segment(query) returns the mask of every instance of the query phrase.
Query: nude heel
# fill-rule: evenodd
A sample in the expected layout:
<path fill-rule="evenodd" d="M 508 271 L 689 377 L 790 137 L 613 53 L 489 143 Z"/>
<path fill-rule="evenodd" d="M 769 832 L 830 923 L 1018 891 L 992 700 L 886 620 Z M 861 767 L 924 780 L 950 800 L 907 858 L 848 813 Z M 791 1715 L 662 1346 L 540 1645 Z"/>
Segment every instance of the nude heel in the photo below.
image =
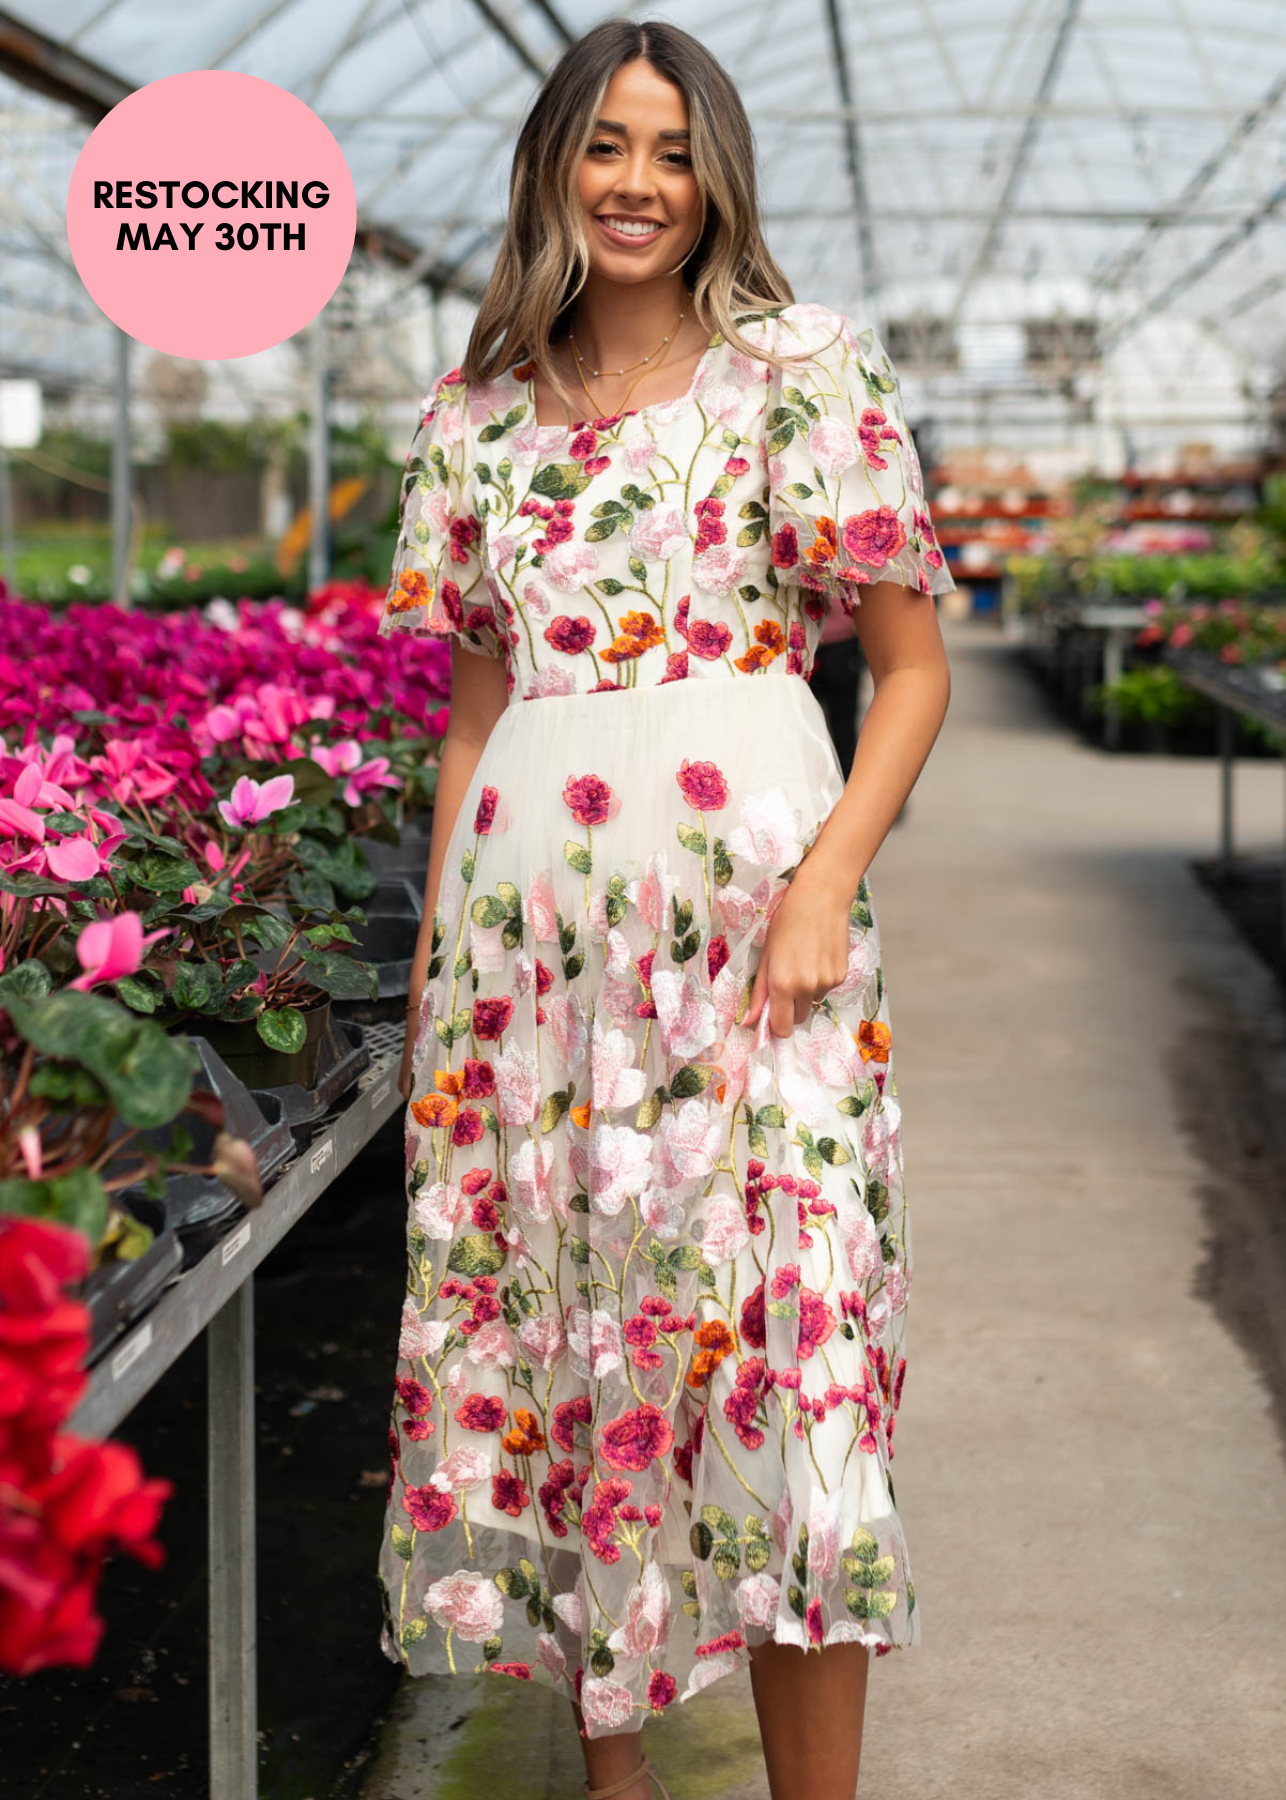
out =
<path fill-rule="evenodd" d="M 644 1756 L 640 1765 L 636 1770 L 614 1783 L 592 1789 L 585 1783 L 585 1792 L 589 1800 L 607 1800 L 637 1782 L 642 1775 L 655 1783 L 662 1800 L 671 1800 L 669 1795 L 659 1776 L 651 1770 L 648 1758 Z"/>

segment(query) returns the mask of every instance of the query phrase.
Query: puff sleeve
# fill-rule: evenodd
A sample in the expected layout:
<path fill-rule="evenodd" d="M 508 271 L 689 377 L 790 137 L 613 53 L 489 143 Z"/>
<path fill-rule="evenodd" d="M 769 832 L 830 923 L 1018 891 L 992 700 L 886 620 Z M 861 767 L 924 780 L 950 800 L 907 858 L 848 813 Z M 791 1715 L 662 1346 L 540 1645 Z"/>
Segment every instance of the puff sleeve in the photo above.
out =
<path fill-rule="evenodd" d="M 859 603 L 862 585 L 893 580 L 926 595 L 951 592 L 956 586 L 936 539 L 915 445 L 905 420 L 898 377 L 873 327 L 858 329 L 848 317 L 823 306 L 795 304 L 781 310 L 773 340 L 774 353 L 792 359 L 786 367 L 770 365 L 765 421 L 773 563 L 779 581 L 793 581 L 839 602 L 850 616 Z"/>
<path fill-rule="evenodd" d="M 399 630 L 456 639 L 470 652 L 499 659 L 504 655 L 481 556 L 482 524 L 477 512 L 474 455 L 465 384 L 454 369 L 436 382 L 407 457 L 401 485 L 399 537 L 379 632 L 385 637 Z"/>

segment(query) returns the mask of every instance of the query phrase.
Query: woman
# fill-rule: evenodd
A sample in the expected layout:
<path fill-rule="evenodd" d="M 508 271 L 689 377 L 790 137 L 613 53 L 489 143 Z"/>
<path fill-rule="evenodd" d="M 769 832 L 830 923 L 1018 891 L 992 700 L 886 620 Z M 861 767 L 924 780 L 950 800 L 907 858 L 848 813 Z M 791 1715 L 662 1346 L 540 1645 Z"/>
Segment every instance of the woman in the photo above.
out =
<path fill-rule="evenodd" d="M 856 1786 L 868 1655 L 916 1642 L 919 1621 L 888 1471 L 909 1263 L 887 998 L 865 871 L 927 757 L 947 706 L 948 677 L 931 595 L 953 586 L 935 542 L 895 377 L 873 331 L 793 296 L 759 236 L 750 130 L 730 81 L 701 45 L 673 26 L 604 23 L 568 51 L 540 91 L 515 149 L 509 226 L 461 368 L 439 380 L 408 460 L 401 540 L 383 628 L 439 631 L 452 641 L 452 686 L 402 1075 L 408 1110 L 408 1275 L 390 1439 L 393 1468 L 379 1572 L 387 1609 L 382 1648 L 414 1673 L 491 1671 L 556 1685 L 574 1702 L 592 1795 L 647 1796 L 640 1725 L 748 1662 L 774 1800 L 848 1800 Z M 806 680 L 827 609 L 838 604 L 858 627 L 876 686 L 847 783 Z"/>

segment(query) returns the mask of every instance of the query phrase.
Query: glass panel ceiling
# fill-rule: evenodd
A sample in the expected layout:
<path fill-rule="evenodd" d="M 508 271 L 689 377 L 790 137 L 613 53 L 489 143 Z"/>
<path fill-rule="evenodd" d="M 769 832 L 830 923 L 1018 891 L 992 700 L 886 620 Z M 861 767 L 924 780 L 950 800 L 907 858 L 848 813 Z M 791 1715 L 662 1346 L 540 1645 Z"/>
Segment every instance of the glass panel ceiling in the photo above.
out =
<path fill-rule="evenodd" d="M 921 322 L 926 369 L 930 341 L 957 345 L 952 385 L 996 382 L 1024 321 L 1057 315 L 1096 320 L 1102 348 L 1173 344 L 1175 370 L 1190 366 L 1194 335 L 1222 352 L 1249 394 L 1268 391 L 1286 349 L 1286 5 L 1280 0 L 896 0 L 700 0 L 673 14 L 720 58 L 737 82 L 758 135 L 768 239 L 798 293 L 883 325 Z M 502 216 L 512 138 L 541 74 L 567 43 L 608 13 L 585 0 L 215 0 L 177 10 L 171 0 L 12 0 L 7 12 L 131 87 L 181 70 L 227 67 L 271 79 L 308 101 L 337 135 L 354 173 L 361 219 L 398 232 L 468 293 L 485 281 Z M 106 379 L 108 357 L 93 353 L 95 311 L 70 269 L 61 214 L 70 170 L 90 125 L 68 108 L 0 77 L 6 172 L 0 204 L 0 356 L 7 368 Z"/>

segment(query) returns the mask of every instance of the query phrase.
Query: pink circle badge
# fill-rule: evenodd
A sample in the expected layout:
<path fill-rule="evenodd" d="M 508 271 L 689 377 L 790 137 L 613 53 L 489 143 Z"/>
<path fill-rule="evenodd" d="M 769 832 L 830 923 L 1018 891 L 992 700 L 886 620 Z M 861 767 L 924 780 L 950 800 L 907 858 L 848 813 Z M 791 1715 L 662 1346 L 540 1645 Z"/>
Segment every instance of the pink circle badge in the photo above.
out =
<path fill-rule="evenodd" d="M 179 74 L 152 82 L 118 103 L 93 131 L 75 164 L 68 192 L 67 231 L 72 257 L 88 292 L 107 317 L 142 344 L 179 357 L 216 360 L 247 356 L 280 343 L 315 319 L 338 286 L 351 256 L 356 231 L 356 201 L 351 174 L 335 137 L 306 104 L 285 90 L 256 76 L 217 70 Z"/>

